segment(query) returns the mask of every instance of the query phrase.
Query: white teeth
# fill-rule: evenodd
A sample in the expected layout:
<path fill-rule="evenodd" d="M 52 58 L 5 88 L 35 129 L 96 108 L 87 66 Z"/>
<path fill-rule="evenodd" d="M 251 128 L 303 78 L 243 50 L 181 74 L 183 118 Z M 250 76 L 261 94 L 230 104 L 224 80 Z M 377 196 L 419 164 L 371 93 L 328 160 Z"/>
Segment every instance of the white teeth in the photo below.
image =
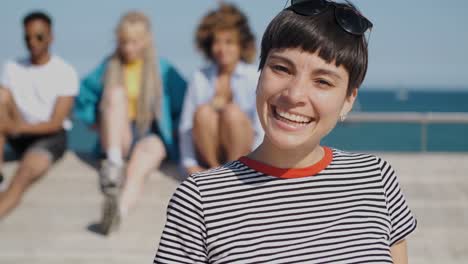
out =
<path fill-rule="evenodd" d="M 312 118 L 304 116 L 293 114 L 282 110 L 276 107 L 276 113 L 281 117 L 286 119 L 290 121 L 301 123 L 308 123 L 312 121 Z"/>

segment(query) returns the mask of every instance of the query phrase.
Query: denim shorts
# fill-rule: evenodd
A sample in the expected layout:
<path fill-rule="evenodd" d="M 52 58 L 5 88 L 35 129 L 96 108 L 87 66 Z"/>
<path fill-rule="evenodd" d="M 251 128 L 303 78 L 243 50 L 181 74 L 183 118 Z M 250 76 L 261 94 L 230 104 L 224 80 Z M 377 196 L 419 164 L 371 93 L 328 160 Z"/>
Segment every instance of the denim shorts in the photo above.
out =
<path fill-rule="evenodd" d="M 132 152 L 136 144 L 141 140 L 146 137 L 153 135 L 159 136 L 159 128 L 156 122 L 157 121 L 153 121 L 147 130 L 142 133 L 139 133 L 136 123 L 132 120 L 131 125 L 132 139 L 130 147 L 130 153 Z"/>

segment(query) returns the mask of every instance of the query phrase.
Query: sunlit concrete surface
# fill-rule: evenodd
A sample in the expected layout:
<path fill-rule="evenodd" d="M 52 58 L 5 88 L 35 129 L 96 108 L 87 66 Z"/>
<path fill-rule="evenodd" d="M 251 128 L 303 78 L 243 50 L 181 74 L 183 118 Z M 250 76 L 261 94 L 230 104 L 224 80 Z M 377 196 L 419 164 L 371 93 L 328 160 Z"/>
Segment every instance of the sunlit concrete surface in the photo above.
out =
<path fill-rule="evenodd" d="M 151 263 L 157 247 L 160 234 L 164 223 L 166 206 L 171 194 L 178 185 L 177 171 L 174 165 L 165 165 L 161 172 L 157 172 L 150 177 L 142 198 L 135 210 L 124 220 L 119 231 L 106 237 L 93 231 L 94 224 L 99 220 L 102 198 L 97 187 L 97 174 L 95 169 L 68 152 L 64 159 L 57 164 L 42 181 L 38 182 L 25 196 L 21 205 L 7 218 L 0 222 L 0 263 L 5 264 L 15 263 L 56 264 L 60 263 L 77 264 L 91 264 L 110 263 L 114 264 L 141 263 Z M 383 153 L 379 155 L 389 161 L 397 171 L 401 184 L 411 208 L 418 219 L 418 230 L 408 238 L 410 263 L 468 263 L 468 174 L 468 154 L 423 153 L 415 154 Z M 16 164 L 12 162 L 6 164 L 3 170 L 9 180 Z"/>

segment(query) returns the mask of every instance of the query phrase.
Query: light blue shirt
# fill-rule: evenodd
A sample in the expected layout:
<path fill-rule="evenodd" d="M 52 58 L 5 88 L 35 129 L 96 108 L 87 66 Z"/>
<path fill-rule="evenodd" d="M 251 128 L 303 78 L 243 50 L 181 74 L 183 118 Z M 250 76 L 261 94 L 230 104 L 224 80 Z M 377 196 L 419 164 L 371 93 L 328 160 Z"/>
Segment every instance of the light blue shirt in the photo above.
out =
<path fill-rule="evenodd" d="M 195 153 L 192 135 L 193 121 L 195 112 L 200 105 L 209 103 L 215 94 L 215 85 L 218 73 L 216 65 L 211 65 L 195 72 L 189 85 L 185 96 L 179 129 L 180 148 L 181 160 L 182 164 L 185 168 L 199 165 Z M 234 103 L 239 106 L 242 111 L 246 113 L 252 122 L 255 131 L 254 149 L 262 142 L 264 133 L 258 118 L 256 107 L 256 90 L 259 74 L 255 66 L 241 62 L 237 64 L 231 78 L 231 85 Z"/>

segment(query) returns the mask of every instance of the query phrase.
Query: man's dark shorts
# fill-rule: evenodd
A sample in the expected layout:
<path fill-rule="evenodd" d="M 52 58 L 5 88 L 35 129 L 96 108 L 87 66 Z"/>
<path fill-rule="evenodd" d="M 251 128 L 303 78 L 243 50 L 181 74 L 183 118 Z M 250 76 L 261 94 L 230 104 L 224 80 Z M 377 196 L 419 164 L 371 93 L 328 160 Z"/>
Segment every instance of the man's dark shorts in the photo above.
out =
<path fill-rule="evenodd" d="M 22 158 L 25 153 L 31 151 L 41 151 L 49 154 L 52 162 L 59 160 L 65 152 L 67 147 L 67 138 L 65 130 L 61 130 L 55 133 L 42 135 L 28 135 L 24 134 L 12 137 L 8 137 L 7 141 L 14 153 L 18 158 Z"/>

